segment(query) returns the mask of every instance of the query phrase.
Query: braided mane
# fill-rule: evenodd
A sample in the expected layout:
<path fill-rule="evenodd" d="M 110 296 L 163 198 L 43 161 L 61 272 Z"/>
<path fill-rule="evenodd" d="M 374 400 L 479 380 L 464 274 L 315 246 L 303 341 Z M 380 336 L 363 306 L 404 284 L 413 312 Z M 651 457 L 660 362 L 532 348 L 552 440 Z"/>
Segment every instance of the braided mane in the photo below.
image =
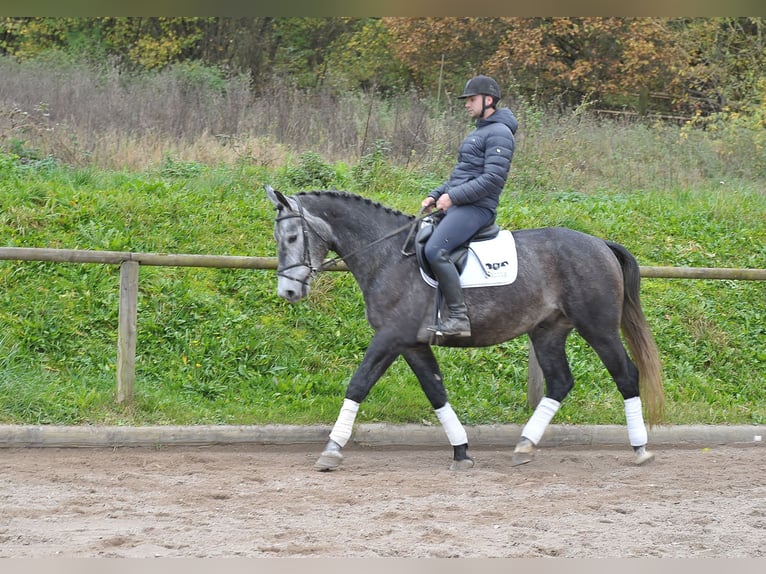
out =
<path fill-rule="evenodd" d="M 357 201 L 362 202 L 375 208 L 384 211 L 385 213 L 397 216 L 405 216 L 411 219 L 415 216 L 404 213 L 397 209 L 386 206 L 381 203 L 372 200 L 359 195 L 343 191 L 335 190 L 323 190 L 321 191 L 305 191 L 297 193 L 296 196 L 301 197 L 313 196 L 316 197 L 331 197 L 335 199 L 346 201 Z"/>

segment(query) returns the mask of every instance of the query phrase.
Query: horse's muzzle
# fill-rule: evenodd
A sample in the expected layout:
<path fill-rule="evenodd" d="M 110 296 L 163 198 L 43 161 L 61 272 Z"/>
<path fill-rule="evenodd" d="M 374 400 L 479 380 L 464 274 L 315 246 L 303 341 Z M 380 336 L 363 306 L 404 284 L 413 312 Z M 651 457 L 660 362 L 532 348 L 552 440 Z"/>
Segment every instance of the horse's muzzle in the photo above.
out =
<path fill-rule="evenodd" d="M 296 303 L 308 295 L 309 287 L 308 282 L 301 282 L 293 279 L 282 277 L 278 281 L 277 292 L 278 296 L 291 303 Z"/>

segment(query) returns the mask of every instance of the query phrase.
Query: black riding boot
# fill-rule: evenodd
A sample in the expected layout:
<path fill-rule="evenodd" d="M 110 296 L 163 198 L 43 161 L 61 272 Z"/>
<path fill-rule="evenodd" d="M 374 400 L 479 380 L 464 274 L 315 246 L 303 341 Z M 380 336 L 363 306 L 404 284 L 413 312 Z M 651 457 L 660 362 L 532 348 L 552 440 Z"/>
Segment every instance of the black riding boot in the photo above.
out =
<path fill-rule="evenodd" d="M 441 250 L 435 260 L 430 263 L 431 268 L 439 283 L 439 288 L 448 308 L 448 317 L 439 321 L 437 325 L 432 326 L 427 329 L 447 336 L 470 337 L 471 333 L 470 323 L 467 314 L 467 308 L 464 302 L 459 274 L 456 267 L 451 260 L 446 250 Z"/>

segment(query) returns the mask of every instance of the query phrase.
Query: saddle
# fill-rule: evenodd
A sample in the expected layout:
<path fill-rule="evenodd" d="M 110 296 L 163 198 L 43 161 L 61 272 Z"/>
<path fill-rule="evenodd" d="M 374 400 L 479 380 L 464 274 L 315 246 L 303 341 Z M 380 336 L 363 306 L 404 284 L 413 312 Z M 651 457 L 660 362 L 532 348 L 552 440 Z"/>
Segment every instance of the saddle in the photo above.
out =
<path fill-rule="evenodd" d="M 452 252 L 451 259 L 456 266 L 461 277 L 461 287 L 475 287 L 505 285 L 513 282 L 516 278 L 518 267 L 514 238 L 510 231 L 502 229 L 493 222 L 477 231 L 469 241 Z M 425 244 L 435 229 L 441 218 L 430 216 L 422 220 L 415 236 L 414 248 L 423 278 L 430 286 L 436 287 L 438 283 L 424 255 Z"/>

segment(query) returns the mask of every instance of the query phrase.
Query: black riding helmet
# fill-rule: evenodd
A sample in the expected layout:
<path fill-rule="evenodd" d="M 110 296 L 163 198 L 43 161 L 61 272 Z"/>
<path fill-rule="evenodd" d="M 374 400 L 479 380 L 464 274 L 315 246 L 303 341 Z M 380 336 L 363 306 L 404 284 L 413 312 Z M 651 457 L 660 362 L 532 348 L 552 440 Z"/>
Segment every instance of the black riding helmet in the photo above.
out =
<path fill-rule="evenodd" d="M 468 80 L 466 84 L 463 93 L 457 98 L 462 99 L 479 94 L 491 96 L 497 100 L 501 100 L 501 93 L 498 85 L 496 81 L 488 76 L 478 75 Z"/>
<path fill-rule="evenodd" d="M 493 78 L 483 75 L 478 75 L 468 80 L 464 88 L 463 93 L 457 98 L 464 99 L 476 95 L 487 95 L 492 97 L 492 106 L 482 105 L 482 117 L 487 107 L 496 108 L 496 104 L 501 98 L 501 94 L 499 86 Z"/>

